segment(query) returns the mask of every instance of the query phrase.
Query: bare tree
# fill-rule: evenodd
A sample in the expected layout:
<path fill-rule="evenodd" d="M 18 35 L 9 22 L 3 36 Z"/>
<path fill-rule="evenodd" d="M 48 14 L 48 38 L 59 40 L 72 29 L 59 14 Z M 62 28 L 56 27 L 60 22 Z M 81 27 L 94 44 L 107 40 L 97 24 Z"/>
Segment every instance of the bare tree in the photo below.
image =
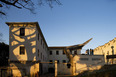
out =
<path fill-rule="evenodd" d="M 51 7 L 49 8 L 53 8 L 53 4 L 55 4 L 55 3 L 59 5 L 61 5 L 60 1 L 58 0 L 0 0 L 0 14 L 2 15 L 6 15 L 5 10 L 4 12 L 4 8 L 8 8 L 7 9 L 11 7 L 12 6 L 17 8 L 20 9 L 24 8 L 32 12 L 33 13 L 34 13 L 35 7 L 35 5 L 39 5 L 40 6 L 44 4 L 47 4 Z M 35 3 L 36 2 L 38 3 Z"/>

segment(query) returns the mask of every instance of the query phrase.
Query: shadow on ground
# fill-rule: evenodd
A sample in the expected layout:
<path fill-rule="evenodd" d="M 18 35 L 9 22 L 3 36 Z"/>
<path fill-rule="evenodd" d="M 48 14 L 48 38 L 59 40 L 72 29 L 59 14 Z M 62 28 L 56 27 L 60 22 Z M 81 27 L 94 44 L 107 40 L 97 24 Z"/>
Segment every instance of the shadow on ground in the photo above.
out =
<path fill-rule="evenodd" d="M 101 69 L 92 71 L 86 71 L 82 73 L 77 76 L 74 77 L 116 77 L 116 64 L 113 65 L 104 65 Z"/>

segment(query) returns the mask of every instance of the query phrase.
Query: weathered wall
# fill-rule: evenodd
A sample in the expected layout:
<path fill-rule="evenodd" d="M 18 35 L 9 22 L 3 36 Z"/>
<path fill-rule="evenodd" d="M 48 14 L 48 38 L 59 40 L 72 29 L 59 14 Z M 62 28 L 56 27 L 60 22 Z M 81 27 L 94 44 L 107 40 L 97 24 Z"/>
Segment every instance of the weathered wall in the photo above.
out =
<path fill-rule="evenodd" d="M 10 45 L 9 50 L 10 48 L 9 54 L 10 52 L 9 56 L 9 60 L 13 63 L 10 63 L 11 68 L 12 67 L 17 69 L 13 69 L 13 75 L 19 76 L 23 76 L 24 75 L 24 71 L 28 72 L 25 74 L 35 75 L 37 72 L 46 73 L 48 72 L 48 64 L 43 64 L 41 65 L 41 69 L 39 68 L 39 64 L 34 62 L 44 62 L 48 61 L 48 51 L 46 43 L 42 33 L 40 29 L 38 24 L 36 23 L 12 23 L 8 24 L 9 26 L 9 47 Z M 20 55 L 20 46 L 24 46 L 25 48 L 25 54 Z M 20 28 L 25 28 L 25 34 L 24 36 L 20 36 Z M 39 35 L 39 40 L 38 38 Z"/>
<path fill-rule="evenodd" d="M 20 25 L 14 24 L 15 25 L 8 27 L 10 28 L 9 32 L 10 30 L 10 34 L 9 38 L 10 44 L 9 42 L 10 46 L 9 44 L 10 48 L 10 50 L 9 54 L 10 52 L 9 59 L 13 61 L 17 61 L 18 59 L 18 61 L 22 60 L 31 61 L 36 60 L 36 52 L 37 54 L 36 49 L 37 49 L 36 46 L 36 37 L 37 39 L 36 32 L 36 26 L 34 25 L 27 25 L 29 26 L 21 24 Z M 24 55 L 20 55 L 20 48 L 19 50 L 20 46 L 25 46 L 25 54 Z M 25 28 L 25 36 L 20 36 L 20 28 L 23 27 Z"/>
<path fill-rule="evenodd" d="M 105 62 L 104 60 L 104 56 L 103 55 L 76 55 L 74 58 L 74 59 L 73 59 L 75 64 L 74 65 L 75 66 L 75 69 L 74 70 L 75 70 L 76 74 L 83 72 L 83 71 L 85 71 L 85 70 L 97 70 L 97 69 L 100 69 L 104 65 Z M 75 70 L 76 69 L 76 70 Z"/>
<path fill-rule="evenodd" d="M 106 55 L 107 56 L 108 55 L 112 55 L 112 48 L 111 49 L 112 45 L 114 48 L 113 49 L 114 53 L 113 54 L 116 55 L 116 38 L 114 38 L 114 39 L 105 44 L 94 49 L 94 54 L 97 55 L 104 55 L 106 65 L 107 63 Z M 111 58 L 108 63 L 109 64 L 111 64 L 112 62 Z M 115 58 L 113 62 L 115 65 L 116 63 L 116 59 Z"/>

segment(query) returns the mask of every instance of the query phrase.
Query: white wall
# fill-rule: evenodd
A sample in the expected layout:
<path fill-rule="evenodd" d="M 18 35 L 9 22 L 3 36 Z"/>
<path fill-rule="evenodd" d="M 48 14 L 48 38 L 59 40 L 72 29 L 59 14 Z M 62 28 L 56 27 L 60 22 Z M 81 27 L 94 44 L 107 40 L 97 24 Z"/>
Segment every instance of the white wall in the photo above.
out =
<path fill-rule="evenodd" d="M 105 64 L 104 57 L 103 55 L 76 55 L 73 60 L 74 60 L 76 68 L 75 67 L 76 71 L 76 74 L 78 74 L 86 70 L 95 70 L 99 69 Z"/>
<path fill-rule="evenodd" d="M 111 46 L 114 46 L 113 50 L 114 48 L 114 55 L 116 55 L 116 38 L 114 38 L 114 39 L 103 45 L 102 46 L 98 46 L 98 47 L 94 49 L 94 54 L 97 55 L 104 55 L 106 65 L 107 63 L 106 55 L 107 56 L 108 55 L 112 55 L 112 50 Z M 108 64 L 111 64 L 112 62 L 112 60 L 109 60 Z M 116 64 L 116 60 L 115 58 L 113 63 Z"/>
<path fill-rule="evenodd" d="M 9 58 L 11 63 L 10 64 L 11 68 L 13 71 L 13 75 L 16 76 L 14 75 L 19 76 L 23 76 L 20 74 L 23 74 L 22 69 L 23 69 L 27 70 L 25 71 L 29 73 L 29 71 L 31 75 L 33 75 L 38 72 L 41 71 L 39 67 L 39 63 L 36 63 L 37 60 L 37 62 L 39 61 L 43 62 L 48 61 L 48 49 L 46 45 L 44 39 L 43 41 L 44 37 L 42 37 L 42 33 L 40 33 L 42 31 L 38 31 L 39 29 L 40 28 L 36 26 L 39 26 L 35 23 L 30 24 L 28 23 L 10 23 L 9 26 L 9 46 L 10 52 L 9 50 L 10 55 L 9 53 Z M 48 64 L 46 65 L 47 64 L 42 64 L 43 73 L 49 72 L 48 71 Z M 20 36 L 20 28 L 23 27 L 25 28 L 25 36 Z M 21 55 L 20 52 L 20 46 L 25 46 L 25 54 Z M 39 32 L 39 37 L 40 36 L 38 41 L 38 34 Z M 42 40 L 42 46 L 41 43 L 41 38 Z M 38 54 L 38 50 L 39 48 L 39 52 Z M 44 48 L 43 46 L 44 44 Z M 42 56 L 41 54 L 42 52 Z M 15 71 L 14 69 L 15 67 Z"/>

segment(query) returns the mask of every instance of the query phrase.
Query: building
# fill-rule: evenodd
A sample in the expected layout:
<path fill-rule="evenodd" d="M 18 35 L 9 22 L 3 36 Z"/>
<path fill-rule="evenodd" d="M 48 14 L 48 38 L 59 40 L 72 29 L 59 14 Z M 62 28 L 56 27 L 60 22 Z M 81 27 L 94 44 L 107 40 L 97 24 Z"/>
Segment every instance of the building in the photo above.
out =
<path fill-rule="evenodd" d="M 91 39 L 87 41 L 82 44 L 74 45 L 75 46 L 53 47 L 48 47 L 48 46 L 40 28 L 38 22 L 6 22 L 6 23 L 9 27 L 9 59 L 10 69 L 14 77 L 18 76 L 20 77 L 25 76 L 29 76 L 33 77 L 37 76 L 41 74 L 47 73 L 49 71 L 53 72 L 55 68 L 54 65 L 54 61 L 57 60 L 57 64 L 58 68 L 57 70 L 58 74 L 71 74 L 75 75 L 81 72 L 90 69 L 85 69 L 89 66 L 95 65 L 92 67 L 96 67 L 99 65 L 99 68 L 104 65 L 104 60 L 103 56 L 99 55 L 96 56 L 92 55 L 81 55 L 81 51 L 82 47 L 86 45 Z M 84 66 L 79 67 L 77 66 L 81 63 L 87 65 L 84 70 L 79 70 L 79 69 Z M 70 63 L 70 56 L 72 59 L 72 63 Z M 68 64 L 71 66 L 70 68 L 67 66 Z M 101 62 L 100 64 L 96 64 L 97 63 L 98 63 Z M 94 58 L 96 59 L 93 59 Z"/>
<path fill-rule="evenodd" d="M 58 70 L 58 75 L 77 75 L 82 72 L 88 70 L 97 70 L 101 68 L 104 64 L 105 63 L 104 58 L 104 56 L 102 55 L 85 54 L 81 54 L 81 49 L 83 48 L 80 48 L 81 46 L 79 48 L 79 49 L 71 51 L 71 53 L 73 56 L 73 63 L 70 67 L 69 69 L 67 66 L 68 63 L 69 65 L 69 60 L 64 51 L 65 47 L 49 47 L 49 62 L 54 62 L 56 59 L 58 63 L 57 67 L 58 66 L 57 72 Z M 50 63 L 52 64 L 49 64 L 49 68 L 54 70 L 55 69 L 54 64 Z M 78 44 L 80 45 L 82 44 Z M 63 71 L 64 70 L 66 71 Z"/>
<path fill-rule="evenodd" d="M 99 46 L 98 47 L 94 49 L 94 54 L 97 55 L 104 55 L 106 65 L 107 64 L 116 64 L 116 58 L 115 60 L 116 56 L 116 38 L 112 39 L 114 40 L 108 41 L 110 42 L 103 44 L 105 45 Z"/>
<path fill-rule="evenodd" d="M 48 69 L 47 65 L 45 64 L 39 64 L 39 62 L 43 62 L 48 61 L 48 47 L 44 37 L 39 26 L 37 22 L 6 22 L 6 23 L 9 27 L 9 51 L 10 49 L 9 53 L 10 67 L 12 67 L 12 72 L 14 76 L 17 75 L 15 76 L 20 76 L 24 75 L 23 76 L 31 74 L 31 76 L 35 75 L 36 73 L 37 75 L 40 70 L 42 72 L 40 73 L 44 73 L 48 71 L 47 69 Z M 27 71 L 26 72 L 26 73 L 23 72 Z M 38 67 L 40 66 L 41 68 Z M 45 70 L 42 70 L 43 69 Z"/>
<path fill-rule="evenodd" d="M 67 47 L 49 47 L 49 62 L 55 62 L 53 61 L 57 60 L 58 66 L 58 73 L 59 75 L 66 74 L 71 75 L 72 73 L 72 71 L 70 70 L 73 70 L 67 67 L 67 63 L 69 63 L 69 60 L 67 56 L 64 51 L 64 49 Z M 73 55 L 77 55 L 81 54 L 81 50 L 79 47 L 79 49 L 71 51 L 72 56 Z M 54 70 L 55 69 L 54 64 L 49 64 L 49 71 L 50 69 Z M 66 71 L 61 71 L 64 70 Z M 62 68 L 61 69 L 61 67 L 62 67 Z"/>

